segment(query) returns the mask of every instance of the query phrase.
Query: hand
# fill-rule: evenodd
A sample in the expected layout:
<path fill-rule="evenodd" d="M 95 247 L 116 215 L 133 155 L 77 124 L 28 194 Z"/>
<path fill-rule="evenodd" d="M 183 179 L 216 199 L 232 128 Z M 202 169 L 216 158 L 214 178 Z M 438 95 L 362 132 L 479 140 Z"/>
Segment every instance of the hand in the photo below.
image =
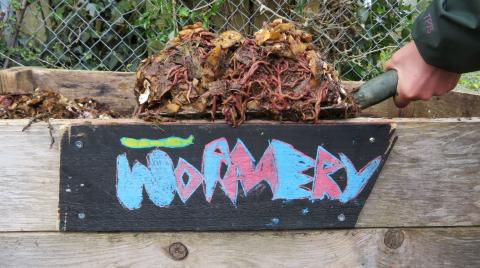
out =
<path fill-rule="evenodd" d="M 397 107 L 402 108 L 408 105 L 410 101 L 419 100 L 427 100 L 434 96 L 440 96 L 453 89 L 459 81 L 460 74 L 455 73 L 444 70 L 428 64 L 422 58 L 414 42 L 412 41 L 393 54 L 392 58 L 385 63 L 385 70 L 394 69 L 398 72 L 397 96 L 394 97 L 394 102 Z"/>

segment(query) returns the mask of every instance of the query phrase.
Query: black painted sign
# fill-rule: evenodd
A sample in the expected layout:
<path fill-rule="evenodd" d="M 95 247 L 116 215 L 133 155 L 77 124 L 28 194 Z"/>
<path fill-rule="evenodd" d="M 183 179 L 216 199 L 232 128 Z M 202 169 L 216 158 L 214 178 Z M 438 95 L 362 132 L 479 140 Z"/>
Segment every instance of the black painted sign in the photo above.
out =
<path fill-rule="evenodd" d="M 391 148 L 393 131 L 390 124 L 248 124 L 235 128 L 222 124 L 166 124 L 159 126 L 147 124 L 126 125 L 83 125 L 73 126 L 64 134 L 61 146 L 60 199 L 59 203 L 60 231 L 139 231 L 162 230 L 250 230 L 273 229 L 353 228 L 360 212 L 372 189 Z"/>

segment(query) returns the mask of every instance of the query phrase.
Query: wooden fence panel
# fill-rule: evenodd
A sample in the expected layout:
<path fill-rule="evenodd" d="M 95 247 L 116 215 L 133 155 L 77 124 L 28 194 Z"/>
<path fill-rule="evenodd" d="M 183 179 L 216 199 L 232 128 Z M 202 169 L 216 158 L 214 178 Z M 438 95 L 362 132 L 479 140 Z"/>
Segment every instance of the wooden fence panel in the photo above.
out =
<path fill-rule="evenodd" d="M 197 233 L 23 233 L 0 233 L 0 262 L 2 267 L 183 267 L 346 267 L 478 267 L 480 263 L 480 255 L 478 251 L 480 244 L 480 227 L 461 228 L 379 229 L 368 229 L 298 232 L 263 232 Z M 181 242 L 188 248 L 188 256 L 182 261 L 174 261 L 168 251 L 168 246 L 174 242 Z"/>
<path fill-rule="evenodd" d="M 460 120 L 452 119 L 433 120 L 397 119 L 396 133 L 399 137 L 358 220 L 357 227 L 474 226 L 480 225 L 480 168 L 480 118 Z M 65 126 L 73 122 L 89 122 L 78 120 L 54 120 L 56 142 L 53 148 L 49 149 L 50 140 L 46 124 L 42 123 L 35 124 L 22 134 L 21 130 L 28 120 L 0 120 L 0 147 L 4 150 L 0 157 L 0 191 L 2 198 L 0 205 L 0 231 L 58 231 L 57 222 L 59 174 L 59 150 L 58 145 L 60 134 Z M 94 120 L 89 123 L 132 123 L 140 121 L 128 120 L 116 120 L 110 121 Z M 372 119 L 358 118 L 340 122 L 368 122 Z"/>

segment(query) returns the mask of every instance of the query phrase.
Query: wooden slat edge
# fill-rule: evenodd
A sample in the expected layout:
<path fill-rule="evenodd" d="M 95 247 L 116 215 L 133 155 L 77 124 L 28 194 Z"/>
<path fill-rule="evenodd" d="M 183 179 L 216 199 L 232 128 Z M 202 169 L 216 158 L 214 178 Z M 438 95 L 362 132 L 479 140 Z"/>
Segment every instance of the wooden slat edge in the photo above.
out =
<path fill-rule="evenodd" d="M 0 71 L 0 92 L 7 93 L 31 93 L 36 88 L 54 90 L 60 92 L 66 97 L 71 99 L 83 97 L 92 97 L 101 102 L 108 104 L 113 111 L 124 114 L 130 114 L 136 106 L 136 101 L 133 92 L 135 81 L 135 74 L 131 72 L 92 71 L 78 70 L 50 69 L 38 67 L 16 67 Z M 392 118 L 397 117 L 425 117 L 429 118 L 448 117 L 471 117 L 480 116 L 480 94 L 453 91 L 441 97 L 435 97 L 428 101 L 420 101 L 414 102 L 405 108 L 399 109 L 394 105 L 392 100 L 388 100 L 363 111 L 361 115 Z M 360 86 L 363 82 L 359 81 L 341 81 L 345 88 L 350 91 Z"/>
<path fill-rule="evenodd" d="M 107 104 L 112 111 L 121 114 L 131 114 L 136 106 L 136 102 L 133 90 L 135 82 L 135 73 L 119 72 L 82 71 L 76 70 L 50 69 L 36 67 L 18 67 L 0 71 L 0 90 L 3 94 L 12 93 L 31 93 L 36 89 L 59 91 L 65 98 L 74 99 L 85 97 L 90 97 L 102 103 Z"/>
<path fill-rule="evenodd" d="M 474 267 L 480 265 L 480 255 L 478 251 L 480 244 L 480 227 L 464 228 L 381 229 L 369 229 L 299 232 L 189 233 L 6 233 L 0 233 L 0 259 L 3 267 L 175 267 L 252 267 L 364 267 Z M 188 249 L 188 256 L 183 260 L 174 260 L 168 252 L 169 246 L 175 242 L 180 242 Z"/>
<path fill-rule="evenodd" d="M 399 137 L 378 179 L 357 223 L 357 227 L 439 226 L 465 226 L 480 225 L 480 168 L 480 119 L 475 118 L 467 121 L 445 120 L 425 120 L 419 123 L 411 120 L 395 120 L 397 125 L 395 134 Z M 59 171 L 59 143 L 62 128 L 73 122 L 80 123 L 80 120 L 53 120 L 56 143 L 49 149 L 50 140 L 46 124 L 42 123 L 35 124 L 25 132 L 20 131 L 28 120 L 0 120 L 0 146 L 4 152 L 0 155 L 0 190 L 2 197 L 0 204 L 0 231 L 57 231 L 57 223 Z M 139 123 L 132 120 L 112 120 L 104 123 Z M 100 120 L 84 122 L 98 123 Z"/>
<path fill-rule="evenodd" d="M 21 67 L 16 67 L 18 68 L 13 68 L 0 71 L 0 94 L 18 93 L 23 94 L 33 93 L 36 87 L 35 80 L 33 77 L 33 72 L 31 68 Z"/>
<path fill-rule="evenodd" d="M 397 108 L 391 99 L 385 101 L 362 111 L 361 116 L 371 116 L 393 118 L 397 117 L 414 118 L 424 117 L 429 118 L 456 117 L 471 117 L 480 116 L 480 95 L 472 93 L 452 91 L 440 97 L 434 97 L 427 101 L 417 101 L 413 102 L 404 108 Z"/>

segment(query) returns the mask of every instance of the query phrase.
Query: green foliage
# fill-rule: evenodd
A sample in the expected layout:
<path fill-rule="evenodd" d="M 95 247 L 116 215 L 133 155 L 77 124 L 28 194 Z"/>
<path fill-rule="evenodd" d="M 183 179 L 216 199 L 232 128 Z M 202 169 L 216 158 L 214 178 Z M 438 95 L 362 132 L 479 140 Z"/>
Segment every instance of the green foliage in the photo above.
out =
<path fill-rule="evenodd" d="M 6 54 L 8 49 L 7 42 L 2 33 L 4 32 L 4 31 L 8 26 L 7 22 L 0 20 L 0 53 L 4 54 L 4 55 Z M 3 64 L 4 56 L 0 56 L 0 65 L 1 63 L 3 67 Z"/>
<path fill-rule="evenodd" d="M 305 6 L 307 2 L 307 0 L 296 0 L 298 1 L 293 1 L 295 2 L 294 5 L 295 12 L 296 14 L 303 15 L 304 13 Z"/>
<path fill-rule="evenodd" d="M 191 10 L 184 6 L 179 6 L 175 0 L 148 0 L 144 1 L 130 0 L 122 0 L 118 1 L 104 0 L 91 1 L 85 0 L 49 0 L 50 9 L 45 12 L 39 1 L 29 1 L 29 9 L 37 17 L 46 23 L 38 28 L 46 31 L 46 42 L 39 37 L 40 33 L 31 34 L 22 30 L 18 36 L 16 48 L 8 47 L 3 37 L 0 43 L 0 52 L 9 55 L 16 60 L 26 65 L 46 65 L 50 67 L 58 67 L 78 69 L 131 71 L 135 69 L 140 59 L 146 56 L 145 52 L 151 53 L 160 50 L 168 40 L 174 37 L 180 27 L 200 20 L 208 27 L 209 19 L 219 11 L 223 1 L 216 1 L 212 4 L 196 10 Z M 8 22 L 9 32 L 13 37 L 16 16 L 11 16 Z M 21 4 L 19 0 L 11 0 L 10 5 L 14 12 L 21 10 Z M 174 22 L 174 16 L 179 24 Z"/>
<path fill-rule="evenodd" d="M 352 37 L 355 42 L 355 46 L 351 48 L 349 55 L 343 57 L 343 61 L 339 62 L 336 66 L 345 79 L 356 80 L 368 79 L 382 72 L 385 61 L 389 59 L 391 55 L 401 44 L 410 39 L 411 30 L 414 20 L 418 12 L 415 12 L 415 7 L 405 3 L 407 1 L 385 0 L 378 0 L 373 2 L 370 7 L 366 7 L 361 0 L 358 4 L 358 8 L 356 14 L 357 23 Z"/>
<path fill-rule="evenodd" d="M 475 73 L 470 73 L 462 75 L 462 77 L 459 83 L 461 85 L 466 89 L 475 91 L 480 92 L 480 72 L 473 72 Z"/>
<path fill-rule="evenodd" d="M 8 17 L 7 14 L 6 14 L 2 12 L 1 16 L 2 18 L 0 21 L 0 67 L 2 67 L 3 66 L 6 59 L 6 56 L 8 56 L 10 52 L 7 38 L 4 37 L 7 33 L 12 31 L 13 27 L 15 24 L 15 18 L 13 17 Z M 16 6 L 16 2 L 15 0 L 11 2 L 13 5 L 14 1 Z"/>
<path fill-rule="evenodd" d="M 225 12 L 225 0 L 212 0 L 207 4 L 197 7 L 181 5 L 179 0 L 120 0 L 116 1 L 106 0 L 45 0 L 47 7 L 42 6 L 41 1 L 29 0 L 28 10 L 42 22 L 36 32 L 21 30 L 18 36 L 16 48 L 8 47 L 6 38 L 0 39 L 0 52 L 23 64 L 78 69 L 133 71 L 141 59 L 163 48 L 167 41 L 174 37 L 182 26 L 199 21 L 214 32 L 218 21 L 215 17 L 220 11 Z M 352 40 L 342 44 L 332 58 L 344 79 L 358 80 L 367 79 L 381 72 L 383 64 L 403 41 L 409 39 L 411 26 L 414 18 L 418 12 L 412 12 L 414 7 L 397 0 L 372 0 L 373 5 L 365 8 L 363 0 L 357 0 L 347 7 L 341 0 L 333 1 L 321 1 L 329 7 L 333 5 L 342 5 L 347 12 L 345 17 L 354 21 L 352 26 L 349 22 L 341 27 L 347 27 L 343 41 Z M 293 12 L 298 16 L 307 16 L 304 11 L 309 1 L 305 0 L 291 1 L 283 9 L 284 13 Z M 0 24 L 0 30 L 10 35 L 9 40 L 13 39 L 17 17 L 12 15 L 7 21 Z M 21 8 L 21 0 L 11 0 L 10 5 L 16 15 Z M 414 2 L 424 5 L 429 0 L 419 0 Z M 327 33 L 338 34 L 333 26 Z M 340 17 L 335 16 L 333 24 L 340 21 Z M 197 1 L 182 1 L 186 3 L 194 3 Z M 236 12 L 235 6 L 231 12 Z"/>
<path fill-rule="evenodd" d="M 180 27 L 189 24 L 200 21 L 208 28 L 210 19 L 219 12 L 219 10 L 224 1 L 224 0 L 214 2 L 202 8 L 192 10 L 187 7 L 177 5 L 177 1 L 151 0 L 147 4 L 147 8 L 139 18 L 134 21 L 135 25 L 141 26 L 148 40 L 148 45 L 147 45 L 149 53 L 158 51 L 164 46 L 166 42 L 174 37 L 177 33 Z M 174 16 L 177 20 L 177 24 L 173 18 Z"/>

